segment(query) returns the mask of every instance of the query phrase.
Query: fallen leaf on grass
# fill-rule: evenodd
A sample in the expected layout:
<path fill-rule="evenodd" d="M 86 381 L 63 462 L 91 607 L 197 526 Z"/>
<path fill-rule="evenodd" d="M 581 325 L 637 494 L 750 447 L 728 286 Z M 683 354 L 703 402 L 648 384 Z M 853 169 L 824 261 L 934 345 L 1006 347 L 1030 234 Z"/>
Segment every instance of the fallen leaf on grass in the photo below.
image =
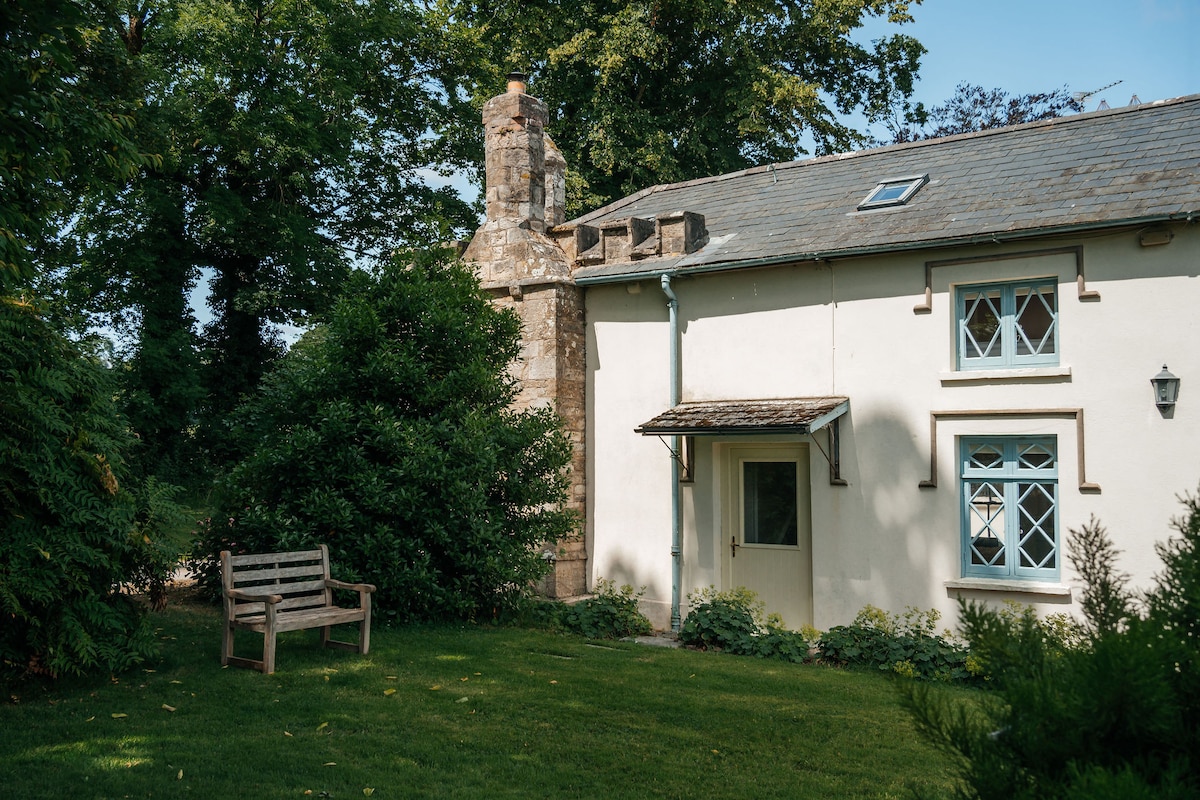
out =
<path fill-rule="evenodd" d="M 171 684 L 180 685 L 182 684 L 182 681 L 178 680 L 171 680 L 170 682 Z"/>
<path fill-rule="evenodd" d="M 374 792 L 374 788 L 370 787 L 364 787 L 363 792 L 364 796 L 372 796 Z"/>
<path fill-rule="evenodd" d="M 327 721 L 321 723 L 317 726 L 316 731 L 319 732 L 329 726 L 329 724 Z"/>
<path fill-rule="evenodd" d="M 165 703 L 161 706 L 163 710 L 170 712 L 175 712 L 176 708 Z"/>
<path fill-rule="evenodd" d="M 467 682 L 469 679 L 469 677 L 465 676 L 461 678 L 460 677 L 460 682 Z"/>
<path fill-rule="evenodd" d="M 292 735 L 288 730 L 287 732 L 285 729 L 284 734 L 287 737 L 293 737 L 293 733 Z"/>
<path fill-rule="evenodd" d="M 388 680 L 396 680 L 399 678 L 396 676 L 386 676 L 385 679 Z"/>
<path fill-rule="evenodd" d="M 432 691 L 436 691 L 442 689 L 441 685 L 436 684 L 428 688 Z"/>
<path fill-rule="evenodd" d="M 327 767 L 336 766 L 336 762 L 326 762 L 322 765 Z"/>
<path fill-rule="evenodd" d="M 92 716 L 85 720 L 85 722 L 89 722 L 94 721 L 95 717 L 96 716 Z"/>
<path fill-rule="evenodd" d="M 551 680 L 550 683 L 552 685 L 557 685 L 558 681 L 556 680 Z"/>
<path fill-rule="evenodd" d="M 395 688 L 390 688 L 383 691 L 384 696 L 390 696 L 398 692 Z"/>
<path fill-rule="evenodd" d="M 464 703 L 468 702 L 469 698 L 469 697 L 464 696 L 459 698 L 459 699 L 454 702 L 458 703 Z"/>
<path fill-rule="evenodd" d="M 182 780 L 184 773 L 182 768 L 178 772 L 177 776 L 177 780 Z"/>
<path fill-rule="evenodd" d="M 117 719 L 126 718 L 128 715 L 125 713 L 112 713 L 110 718 Z"/>

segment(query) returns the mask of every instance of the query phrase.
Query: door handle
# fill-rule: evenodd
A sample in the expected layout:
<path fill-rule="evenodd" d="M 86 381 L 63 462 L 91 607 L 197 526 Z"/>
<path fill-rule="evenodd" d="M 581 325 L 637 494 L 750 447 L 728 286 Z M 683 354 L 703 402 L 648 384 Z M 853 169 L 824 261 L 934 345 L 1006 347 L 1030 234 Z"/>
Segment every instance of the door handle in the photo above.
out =
<path fill-rule="evenodd" d="M 736 551 L 738 547 L 736 535 L 732 535 L 730 540 L 731 554 L 731 558 L 736 558 Z"/>

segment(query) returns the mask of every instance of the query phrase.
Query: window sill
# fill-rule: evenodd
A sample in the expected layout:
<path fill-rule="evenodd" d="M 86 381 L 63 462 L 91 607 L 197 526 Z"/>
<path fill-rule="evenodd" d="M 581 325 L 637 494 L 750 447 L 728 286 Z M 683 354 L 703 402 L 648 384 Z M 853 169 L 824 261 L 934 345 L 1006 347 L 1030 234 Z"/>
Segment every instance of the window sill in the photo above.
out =
<path fill-rule="evenodd" d="M 1014 580 L 1007 580 L 980 578 L 962 578 L 945 581 L 945 588 L 985 591 L 997 591 L 1070 597 L 1072 593 L 1071 587 L 1067 585 L 1058 583 L 1042 583 Z"/>
<path fill-rule="evenodd" d="M 947 372 L 943 372 L 939 374 L 940 381 L 944 384 L 979 382 L 1014 382 L 1030 380 L 1060 378 L 1071 379 L 1071 369 L 1068 365 L 1056 367 L 1036 367 L 978 370 L 966 370 Z"/>

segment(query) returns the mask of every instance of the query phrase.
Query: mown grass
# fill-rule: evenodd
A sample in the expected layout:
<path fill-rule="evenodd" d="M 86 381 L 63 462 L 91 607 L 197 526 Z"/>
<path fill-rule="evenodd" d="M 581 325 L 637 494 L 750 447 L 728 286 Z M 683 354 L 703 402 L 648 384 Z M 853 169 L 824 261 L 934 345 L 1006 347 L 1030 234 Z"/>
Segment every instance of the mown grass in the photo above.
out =
<path fill-rule="evenodd" d="M 280 642 L 276 675 L 219 667 L 219 616 L 206 606 L 176 605 L 156 617 L 162 640 L 162 660 L 146 669 L 98 682 L 27 688 L 0 709 L 0 783 L 5 798 L 268 798 L 329 797 L 424 798 L 889 798 L 905 796 L 907 787 L 948 788 L 951 782 L 947 758 L 918 739 L 886 676 L 623 643 L 602 643 L 525 629 L 455 626 L 375 629 L 370 657 L 318 648 L 315 630 L 285 635 Z M 244 633 L 245 654 L 252 654 L 260 638 Z"/>

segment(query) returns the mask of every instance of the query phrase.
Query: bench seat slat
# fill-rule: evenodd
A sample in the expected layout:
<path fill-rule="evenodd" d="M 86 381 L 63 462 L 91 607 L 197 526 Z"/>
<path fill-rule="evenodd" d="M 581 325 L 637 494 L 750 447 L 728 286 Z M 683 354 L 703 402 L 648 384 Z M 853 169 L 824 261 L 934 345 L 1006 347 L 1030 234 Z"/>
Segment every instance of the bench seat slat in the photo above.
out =
<path fill-rule="evenodd" d="M 325 608 L 299 611 L 277 613 L 276 618 L 275 631 L 281 632 L 361 621 L 364 616 L 363 610 L 355 609 Z M 235 624 L 240 628 L 261 632 L 265 631 L 265 614 L 237 618 Z"/>

